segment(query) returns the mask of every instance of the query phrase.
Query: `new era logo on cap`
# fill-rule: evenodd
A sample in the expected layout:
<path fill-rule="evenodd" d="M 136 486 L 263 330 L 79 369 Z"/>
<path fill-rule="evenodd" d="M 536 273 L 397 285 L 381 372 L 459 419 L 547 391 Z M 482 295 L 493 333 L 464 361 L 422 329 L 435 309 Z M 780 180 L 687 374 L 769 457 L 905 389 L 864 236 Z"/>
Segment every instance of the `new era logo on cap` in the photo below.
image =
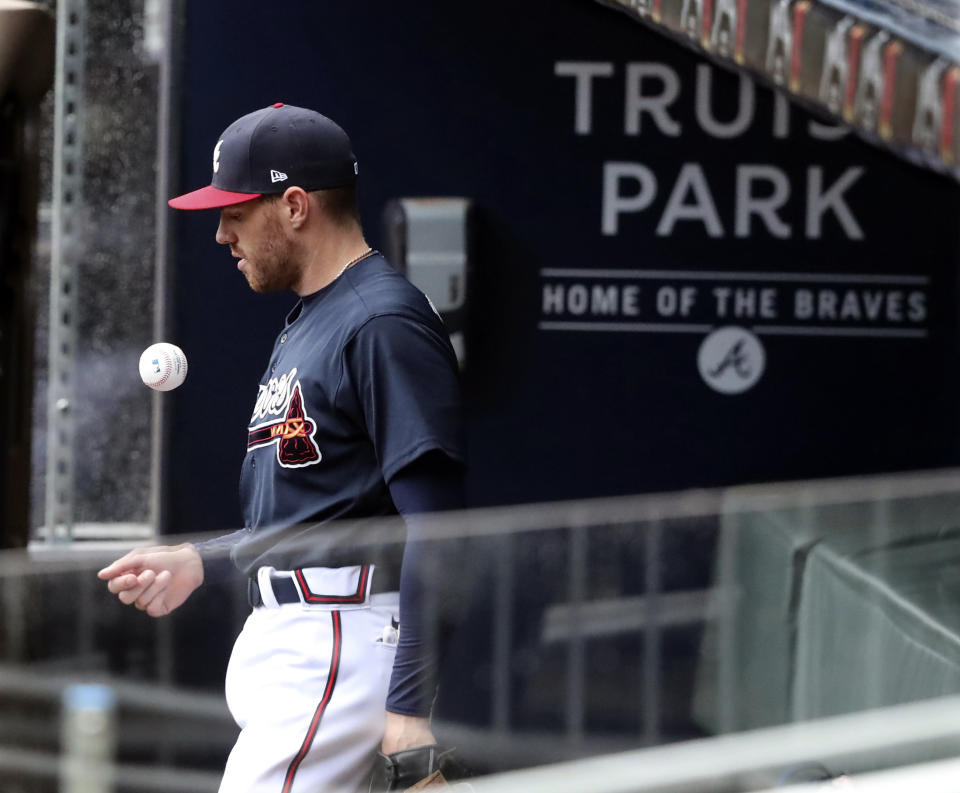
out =
<path fill-rule="evenodd" d="M 271 183 L 274 183 L 282 181 L 289 179 L 288 178 L 287 174 L 277 170 L 271 169 L 270 172 Z"/>

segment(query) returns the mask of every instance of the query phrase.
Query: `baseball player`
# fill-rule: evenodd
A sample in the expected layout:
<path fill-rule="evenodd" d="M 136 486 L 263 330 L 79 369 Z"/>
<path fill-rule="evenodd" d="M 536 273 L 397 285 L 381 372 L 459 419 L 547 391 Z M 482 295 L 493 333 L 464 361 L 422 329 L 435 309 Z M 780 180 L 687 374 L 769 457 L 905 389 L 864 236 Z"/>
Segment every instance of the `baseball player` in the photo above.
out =
<path fill-rule="evenodd" d="M 437 661 L 422 601 L 437 594 L 425 569 L 433 563 L 418 532 L 417 514 L 463 507 L 464 453 L 456 361 L 445 328 L 425 297 L 366 244 L 356 210 L 357 161 L 346 133 L 330 119 L 313 111 L 279 103 L 236 119 L 213 147 L 212 184 L 169 201 L 172 207 L 185 210 L 220 209 L 216 241 L 228 247 L 253 291 L 292 290 L 300 297 L 284 321 L 252 405 L 240 485 L 245 528 L 214 542 L 136 549 L 98 573 L 120 600 L 159 618 L 180 606 L 213 570 L 211 559 L 224 548 L 248 580 L 252 611 L 234 645 L 226 677 L 227 703 L 241 730 L 225 769 L 220 792 L 318 793 L 362 786 L 378 746 L 394 768 L 409 750 L 436 744 L 429 725 Z M 407 525 L 407 541 L 398 559 L 361 549 L 333 548 L 324 539 L 332 520 L 393 514 L 401 512 Z"/>

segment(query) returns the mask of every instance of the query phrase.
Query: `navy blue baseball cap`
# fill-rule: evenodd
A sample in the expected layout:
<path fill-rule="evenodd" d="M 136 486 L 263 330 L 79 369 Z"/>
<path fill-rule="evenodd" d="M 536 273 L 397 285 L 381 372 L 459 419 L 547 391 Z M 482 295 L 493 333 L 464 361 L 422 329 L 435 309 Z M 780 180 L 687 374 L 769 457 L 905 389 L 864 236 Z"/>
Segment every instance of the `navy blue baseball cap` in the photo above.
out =
<path fill-rule="evenodd" d="M 277 103 L 271 106 L 248 114 L 235 121 L 222 133 L 213 151 L 213 173 L 210 185 L 169 200 L 167 204 L 176 209 L 195 210 L 217 208 L 242 203 L 264 195 L 281 193 L 291 186 L 298 186 L 308 191 L 348 186 L 355 183 L 358 171 L 350 140 L 344 130 L 330 119 L 313 110 Z"/>

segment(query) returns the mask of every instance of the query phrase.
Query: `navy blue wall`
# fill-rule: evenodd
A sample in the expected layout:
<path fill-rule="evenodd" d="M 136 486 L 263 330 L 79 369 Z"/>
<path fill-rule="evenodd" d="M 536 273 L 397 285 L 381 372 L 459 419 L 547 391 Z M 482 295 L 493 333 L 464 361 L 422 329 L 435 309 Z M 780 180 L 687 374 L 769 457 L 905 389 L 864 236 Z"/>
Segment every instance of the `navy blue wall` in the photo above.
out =
<path fill-rule="evenodd" d="M 853 139 L 825 140 L 809 115 L 756 85 L 750 122 L 726 138 L 718 125 L 737 126 L 740 80 L 591 0 L 490 0 L 484 3 L 186 2 L 178 190 L 208 184 L 213 149 L 223 128 L 238 116 L 276 101 L 312 106 L 339 121 L 351 135 L 361 168 L 361 208 L 370 243 L 383 246 L 382 213 L 388 201 L 404 196 L 466 195 L 477 207 L 465 377 L 471 461 L 470 498 L 474 506 L 951 465 L 958 463 L 957 266 L 960 262 L 960 188 Z M 217 215 L 175 212 L 173 340 L 184 348 L 191 362 L 187 383 L 172 393 L 167 532 L 233 529 L 240 522 L 236 485 L 258 379 L 293 296 L 255 296 L 214 237 Z M 567 538 L 537 535 L 518 539 L 511 664 L 512 726 L 562 729 L 567 647 L 539 642 L 543 606 L 566 598 Z M 642 636 L 622 635 L 587 647 L 586 729 L 632 733 L 640 730 Z M 484 724 L 492 706 L 490 585 L 481 584 L 469 628 L 454 641 L 456 679 L 441 705 L 454 718 Z M 688 705 L 699 645 L 698 625 L 663 634 L 658 708 L 666 738 L 696 733 Z M 644 593 L 642 531 L 592 533 L 589 598 Z M 709 586 L 714 528 L 710 520 L 669 528 L 662 545 L 664 591 Z M 228 641 L 208 617 L 224 607 L 221 589 L 202 594 L 179 639 L 204 661 L 185 660 L 182 677 L 219 686 Z M 647 208 L 603 217 L 604 174 L 618 166 L 647 180 L 651 195 Z M 591 113 L 577 131 L 576 78 L 563 75 L 574 61 L 592 63 Z M 675 80 L 678 94 L 659 116 L 627 112 L 631 88 L 657 97 Z M 786 190 L 773 216 L 752 215 L 737 234 L 748 191 L 759 202 Z M 710 386 L 711 372 L 741 378 L 747 389 L 728 395 Z M 642 183 L 625 177 L 615 187 L 628 205 Z M 711 333 L 724 326 L 743 328 L 731 343 Z M 671 294 L 694 299 L 686 311 L 671 311 Z M 639 68 L 652 75 L 632 88 L 628 76 Z M 724 370 L 725 356 L 738 350 L 746 356 Z M 498 554 L 488 547 L 475 555 L 477 564 Z"/>
<path fill-rule="evenodd" d="M 221 130 L 237 116 L 276 101 L 312 106 L 338 120 L 350 132 L 361 166 L 361 207 L 370 243 L 382 245 L 381 214 L 387 201 L 401 196 L 460 195 L 476 202 L 477 228 L 465 378 L 471 450 L 470 498 L 476 505 L 578 497 L 957 464 L 956 307 L 959 187 L 850 138 L 827 142 L 811 134 L 809 114 L 791 107 L 786 128 L 770 91 L 757 85 L 753 121 L 744 132 L 725 139 L 708 133 L 695 114 L 699 58 L 611 10 L 585 0 L 490 1 L 483 4 L 208 2 L 186 4 L 178 185 L 186 190 L 209 182 L 212 150 Z M 189 381 L 173 395 L 168 526 L 174 532 L 237 526 L 236 482 L 259 375 L 292 296 L 255 296 L 213 237 L 218 217 L 213 212 L 176 214 L 174 340 L 185 348 L 191 364 Z M 698 352 L 711 327 L 744 326 L 767 354 L 761 379 L 741 394 L 714 391 L 697 370 Z M 677 76 L 680 92 L 668 111 L 680 134 L 645 113 L 637 135 L 627 132 L 628 64 L 643 62 Z M 747 236 L 737 236 L 737 173 L 752 165 L 771 166 L 790 192 L 777 214 L 780 235 L 754 216 Z M 615 161 L 645 168 L 656 178 L 656 194 L 647 210 L 618 214 L 616 234 L 602 230 L 604 168 Z M 610 63 L 611 76 L 593 79 L 590 134 L 576 134 L 575 78 L 555 74 L 557 62 Z M 768 315 L 723 315 L 714 289 L 775 289 Z M 709 110 L 718 121 L 732 123 L 737 114 L 738 78 L 713 68 Z M 615 313 L 580 308 L 575 297 L 612 285 L 622 301 Z M 656 300 L 693 287 L 696 302 L 685 317 Z M 820 315 L 806 316 L 803 291 L 828 292 Z M 659 94 L 665 85 L 657 76 L 641 83 L 645 94 Z M 572 277 L 542 272 L 552 267 L 589 271 Z M 618 186 L 624 196 L 638 191 L 641 183 L 624 179 Z M 632 285 L 640 314 L 621 304 Z M 807 219 L 812 204 L 823 227 L 810 231 Z M 754 194 L 771 195 L 775 182 L 760 180 Z M 804 280 L 770 280 L 770 273 L 803 274 Z M 647 271 L 625 278 L 605 270 Z M 867 278 L 838 283 L 838 273 Z"/>

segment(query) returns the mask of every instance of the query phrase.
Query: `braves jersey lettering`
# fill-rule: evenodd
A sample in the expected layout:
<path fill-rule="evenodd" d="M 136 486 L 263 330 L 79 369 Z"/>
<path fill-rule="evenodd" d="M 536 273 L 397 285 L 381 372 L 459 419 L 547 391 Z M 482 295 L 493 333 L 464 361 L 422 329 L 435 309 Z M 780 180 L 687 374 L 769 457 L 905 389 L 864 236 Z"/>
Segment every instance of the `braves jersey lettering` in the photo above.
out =
<path fill-rule="evenodd" d="M 287 373 L 278 378 L 271 378 L 266 385 L 260 384 L 257 399 L 250 421 L 252 422 L 264 419 L 268 415 L 280 415 L 286 411 L 290 403 L 295 377 L 297 373 L 297 367 L 294 367 Z"/>
<path fill-rule="evenodd" d="M 275 443 L 277 444 L 277 460 L 281 466 L 289 468 L 299 468 L 317 463 L 323 458 L 314 439 L 317 424 L 306 413 L 303 402 L 303 395 L 300 383 L 296 382 L 291 391 L 284 418 L 280 420 L 251 427 L 248 433 L 248 451 Z M 293 369 L 291 375 L 297 370 Z"/>

